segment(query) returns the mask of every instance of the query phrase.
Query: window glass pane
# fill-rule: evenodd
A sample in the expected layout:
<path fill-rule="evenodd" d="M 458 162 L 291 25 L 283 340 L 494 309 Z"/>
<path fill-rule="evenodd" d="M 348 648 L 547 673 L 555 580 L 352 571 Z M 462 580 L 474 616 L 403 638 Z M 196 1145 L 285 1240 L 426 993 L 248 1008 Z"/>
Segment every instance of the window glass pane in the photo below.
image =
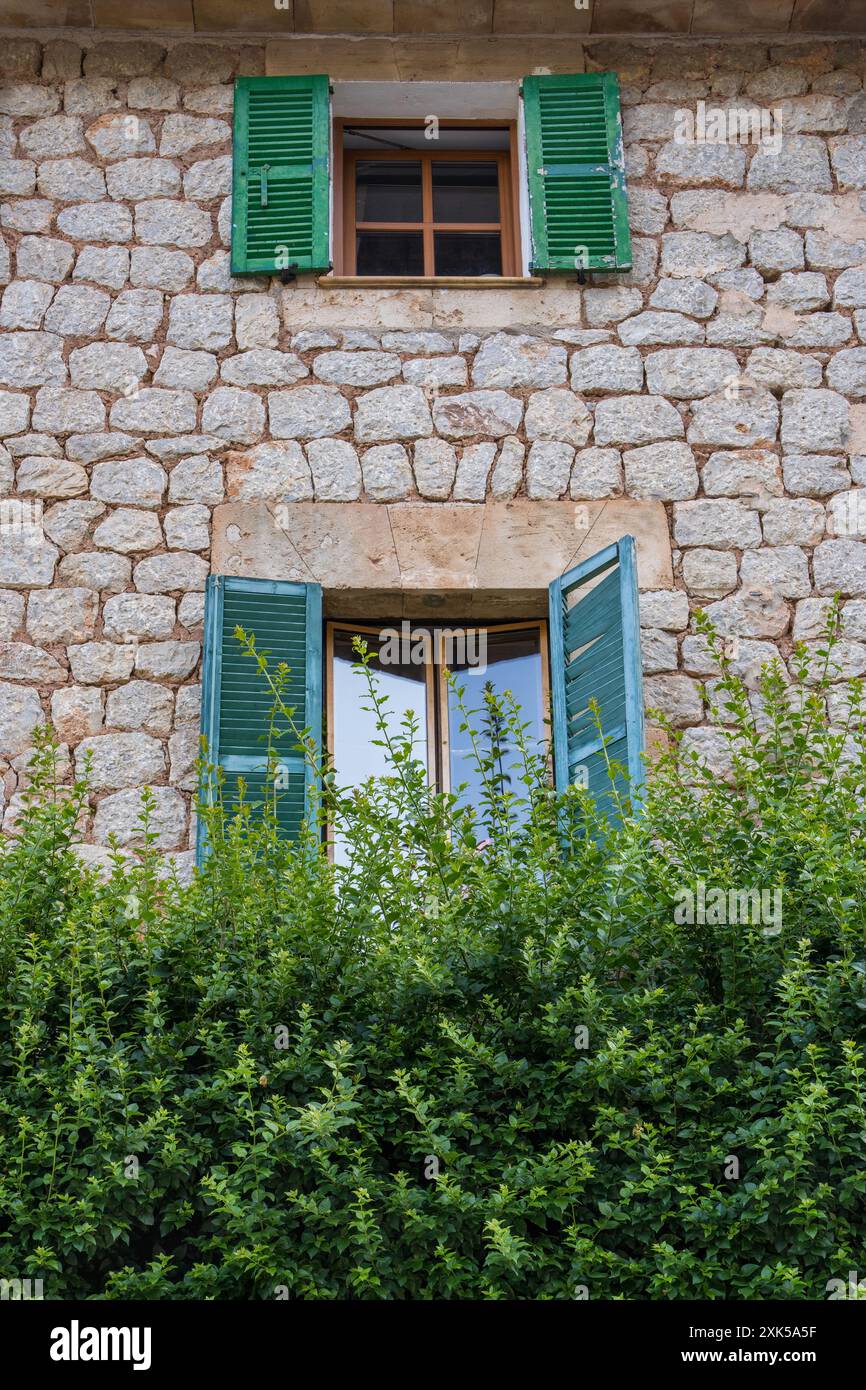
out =
<path fill-rule="evenodd" d="M 524 799 L 528 793 L 525 784 L 519 780 L 524 770 L 522 756 L 507 731 L 495 728 L 484 698 L 487 689 L 500 697 L 509 691 L 520 708 L 520 722 L 528 727 L 525 734 L 528 753 L 533 757 L 545 754 L 546 738 L 540 636 L 538 627 L 519 631 L 486 631 L 485 663 L 472 665 L 452 660 L 451 666 L 464 690 L 463 701 L 482 756 L 495 752 L 508 790 Z M 484 824 L 483 801 L 483 777 L 477 767 L 469 735 L 459 729 L 465 718 L 458 707 L 455 689 L 448 687 L 448 719 L 451 786 L 455 793 L 462 782 L 468 784 L 460 796 L 460 804 L 480 808 L 475 832 L 480 841 L 488 836 L 489 828 Z"/>
<path fill-rule="evenodd" d="M 413 160 L 359 160 L 356 166 L 356 222 L 408 222 L 417 223 L 422 220 L 422 196 L 421 163 Z"/>
<path fill-rule="evenodd" d="M 500 219 L 499 206 L 498 165 L 494 162 L 469 161 L 449 162 L 434 160 L 432 164 L 433 222 L 455 223 L 498 223 Z"/>
<path fill-rule="evenodd" d="M 424 275 L 423 233 L 383 232 L 359 232 L 356 237 L 356 275 L 375 275 Z"/>
<path fill-rule="evenodd" d="M 500 238 L 498 233 L 435 232 L 434 239 L 435 274 L 439 276 L 450 275 L 480 276 L 501 274 L 501 257 Z"/>
<path fill-rule="evenodd" d="M 390 771 L 385 749 L 375 744 L 382 741 L 371 706 L 366 677 L 352 668 L 359 658 L 352 645 L 354 630 L 334 629 L 333 663 L 330 675 L 333 693 L 333 720 L 332 741 L 335 771 L 339 785 L 345 787 L 359 786 L 371 776 L 379 776 Z M 410 710 L 416 715 L 419 731 L 413 751 L 418 760 L 428 766 L 427 676 L 429 667 L 422 663 L 401 665 L 389 661 L 384 666 L 375 657 L 370 664 L 380 693 L 388 698 L 387 727 L 395 736 L 406 735 L 400 726 L 406 711 Z M 379 652 L 382 644 L 377 633 L 361 633 L 364 640 L 372 652 Z M 340 863 L 344 858 L 339 840 L 335 840 L 335 860 Z"/>

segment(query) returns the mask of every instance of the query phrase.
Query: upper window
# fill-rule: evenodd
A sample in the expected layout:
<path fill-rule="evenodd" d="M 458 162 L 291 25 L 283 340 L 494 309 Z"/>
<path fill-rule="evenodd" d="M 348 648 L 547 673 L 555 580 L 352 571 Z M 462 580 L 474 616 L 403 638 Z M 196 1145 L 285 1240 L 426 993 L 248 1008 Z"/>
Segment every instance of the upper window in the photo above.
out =
<path fill-rule="evenodd" d="M 333 270 L 336 276 L 405 280 L 409 278 L 487 280 L 550 272 L 627 271 L 631 264 L 618 81 L 614 72 L 527 76 L 514 96 L 514 119 L 389 118 L 402 100 L 383 94 L 381 116 L 333 120 L 330 84 L 326 74 L 238 78 L 235 89 L 231 267 L 233 274 L 281 272 L 286 281 L 303 272 Z M 521 250 L 521 209 L 525 223 Z"/>
<path fill-rule="evenodd" d="M 507 127 L 438 126 L 434 141 L 427 126 L 336 122 L 335 147 L 342 146 L 342 198 L 343 218 L 342 267 L 337 259 L 336 269 L 344 274 L 362 276 L 487 277 L 519 274 L 518 219 L 512 175 L 514 130 Z"/>

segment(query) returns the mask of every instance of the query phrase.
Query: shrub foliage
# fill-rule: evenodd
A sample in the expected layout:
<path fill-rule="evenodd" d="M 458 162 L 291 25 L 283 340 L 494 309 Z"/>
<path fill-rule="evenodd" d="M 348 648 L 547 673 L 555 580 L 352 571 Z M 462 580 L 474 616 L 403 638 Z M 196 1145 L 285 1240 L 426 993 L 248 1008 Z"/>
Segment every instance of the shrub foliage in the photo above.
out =
<path fill-rule="evenodd" d="M 165 874 L 143 794 L 142 850 L 133 864 L 118 849 L 108 878 L 85 868 L 75 850 L 86 785 L 58 786 L 52 736 L 40 738 L 17 831 L 0 855 L 0 1277 L 42 1277 L 46 1296 L 158 1299 L 826 1298 L 827 1281 L 864 1265 L 866 921 L 866 751 L 859 684 L 832 685 L 835 611 L 820 653 L 794 652 L 791 674 L 774 664 L 750 691 L 722 658 L 713 734 L 729 773 L 710 773 L 682 748 L 676 731 L 648 773 L 639 814 L 623 803 L 621 825 L 607 826 L 579 787 L 557 799 L 524 739 L 518 709 L 494 698 L 485 730 L 472 735 L 485 786 L 482 848 L 471 812 L 428 787 L 410 718 L 397 725 L 368 673 L 390 773 L 359 791 L 342 791 L 326 770 L 317 820 L 296 846 L 277 840 L 272 814 L 203 806 L 212 852 L 190 887 Z M 239 634 L 275 696 L 269 748 L 309 742 L 281 700 L 285 676 Z M 729 891 L 777 894 L 782 914 L 732 913 Z M 727 908 L 689 913 L 682 903 L 721 888 Z M 322 824 L 340 833 L 344 851 L 335 865 L 319 848 Z M 502 739 L 522 748 L 520 778 L 503 773 Z"/>

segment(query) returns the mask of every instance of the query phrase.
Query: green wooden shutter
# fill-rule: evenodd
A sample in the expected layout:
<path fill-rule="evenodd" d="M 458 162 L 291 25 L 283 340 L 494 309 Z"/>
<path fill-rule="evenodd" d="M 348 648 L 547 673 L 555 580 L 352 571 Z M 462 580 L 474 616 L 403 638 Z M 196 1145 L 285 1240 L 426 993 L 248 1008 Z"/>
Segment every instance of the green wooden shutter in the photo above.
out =
<path fill-rule="evenodd" d="M 244 778 L 247 802 L 261 806 L 267 766 L 267 735 L 272 698 L 268 685 L 233 633 L 238 625 L 255 635 L 258 650 L 267 653 L 271 671 L 283 660 L 292 671 L 283 696 L 299 728 L 308 728 L 320 745 L 322 726 L 322 593 L 320 585 L 212 576 L 207 580 L 201 728 L 207 740 L 207 760 L 222 767 L 225 778 L 222 797 L 228 812 L 237 804 L 239 776 Z M 289 732 L 276 742 L 275 749 L 286 786 L 277 792 L 276 814 L 281 835 L 294 837 L 307 810 L 315 775 Z M 214 785 L 204 785 L 201 798 L 207 803 L 214 795 Z M 203 822 L 199 820 L 198 857 L 204 852 Z"/>
<path fill-rule="evenodd" d="M 532 237 L 532 267 L 533 271 L 630 270 L 632 263 L 625 180 L 619 86 L 615 72 L 583 74 L 524 77 L 522 86 Z"/>
<path fill-rule="evenodd" d="M 642 681 L 635 542 L 628 535 L 554 581 L 549 587 L 549 612 L 555 777 L 558 792 L 575 783 L 587 787 L 602 812 L 615 819 L 615 806 L 607 760 L 622 767 L 615 780 L 620 796 L 636 798 L 643 776 L 642 754 L 644 741 Z M 591 698 L 598 702 L 601 734 L 589 705 Z"/>
<path fill-rule="evenodd" d="M 234 113 L 232 233 L 231 273 L 272 273 L 295 266 L 301 271 L 329 268 L 329 77 L 314 76 L 242 77 L 235 82 Z"/>

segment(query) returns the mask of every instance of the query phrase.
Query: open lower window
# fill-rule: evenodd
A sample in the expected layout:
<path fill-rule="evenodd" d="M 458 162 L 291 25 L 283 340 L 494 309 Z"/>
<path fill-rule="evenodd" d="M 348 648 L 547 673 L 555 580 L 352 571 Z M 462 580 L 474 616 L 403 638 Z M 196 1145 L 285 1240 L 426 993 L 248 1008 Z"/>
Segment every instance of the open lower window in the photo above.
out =
<path fill-rule="evenodd" d="M 384 756 L 359 672 L 353 638 L 360 634 L 375 655 L 372 669 L 397 721 L 410 709 L 416 722 L 417 757 L 426 764 L 431 785 L 456 792 L 471 808 L 482 805 L 474 759 L 462 725 L 466 721 L 496 748 L 504 774 L 519 776 L 517 749 L 506 732 L 490 726 L 484 692 L 511 692 L 522 710 L 528 746 L 543 757 L 552 742 L 556 787 L 562 792 L 572 783 L 587 788 L 614 815 L 608 767 L 615 763 L 624 795 L 634 797 L 642 778 L 643 720 L 635 543 L 628 535 L 553 581 L 549 589 L 548 620 L 463 628 L 403 623 L 369 625 L 322 621 L 322 588 L 317 584 L 210 576 L 206 594 L 202 729 L 210 762 L 221 770 L 223 806 L 231 814 L 243 787 L 253 813 L 271 796 L 280 833 L 294 839 L 308 811 L 318 768 L 329 751 L 341 785 L 355 786 L 384 770 Z M 283 699 L 295 710 L 294 723 L 308 735 L 305 749 L 291 735 L 274 740 L 269 719 L 272 694 L 236 635 L 238 627 L 255 636 L 256 650 L 267 653 L 271 671 L 285 664 Z M 203 778 L 201 801 L 214 802 L 219 772 Z M 453 670 L 464 689 L 465 717 L 445 673 Z M 478 839 L 484 838 L 483 810 L 478 812 Z M 327 723 L 323 717 L 323 689 L 327 694 Z M 199 855 L 207 845 L 200 829 Z"/>

